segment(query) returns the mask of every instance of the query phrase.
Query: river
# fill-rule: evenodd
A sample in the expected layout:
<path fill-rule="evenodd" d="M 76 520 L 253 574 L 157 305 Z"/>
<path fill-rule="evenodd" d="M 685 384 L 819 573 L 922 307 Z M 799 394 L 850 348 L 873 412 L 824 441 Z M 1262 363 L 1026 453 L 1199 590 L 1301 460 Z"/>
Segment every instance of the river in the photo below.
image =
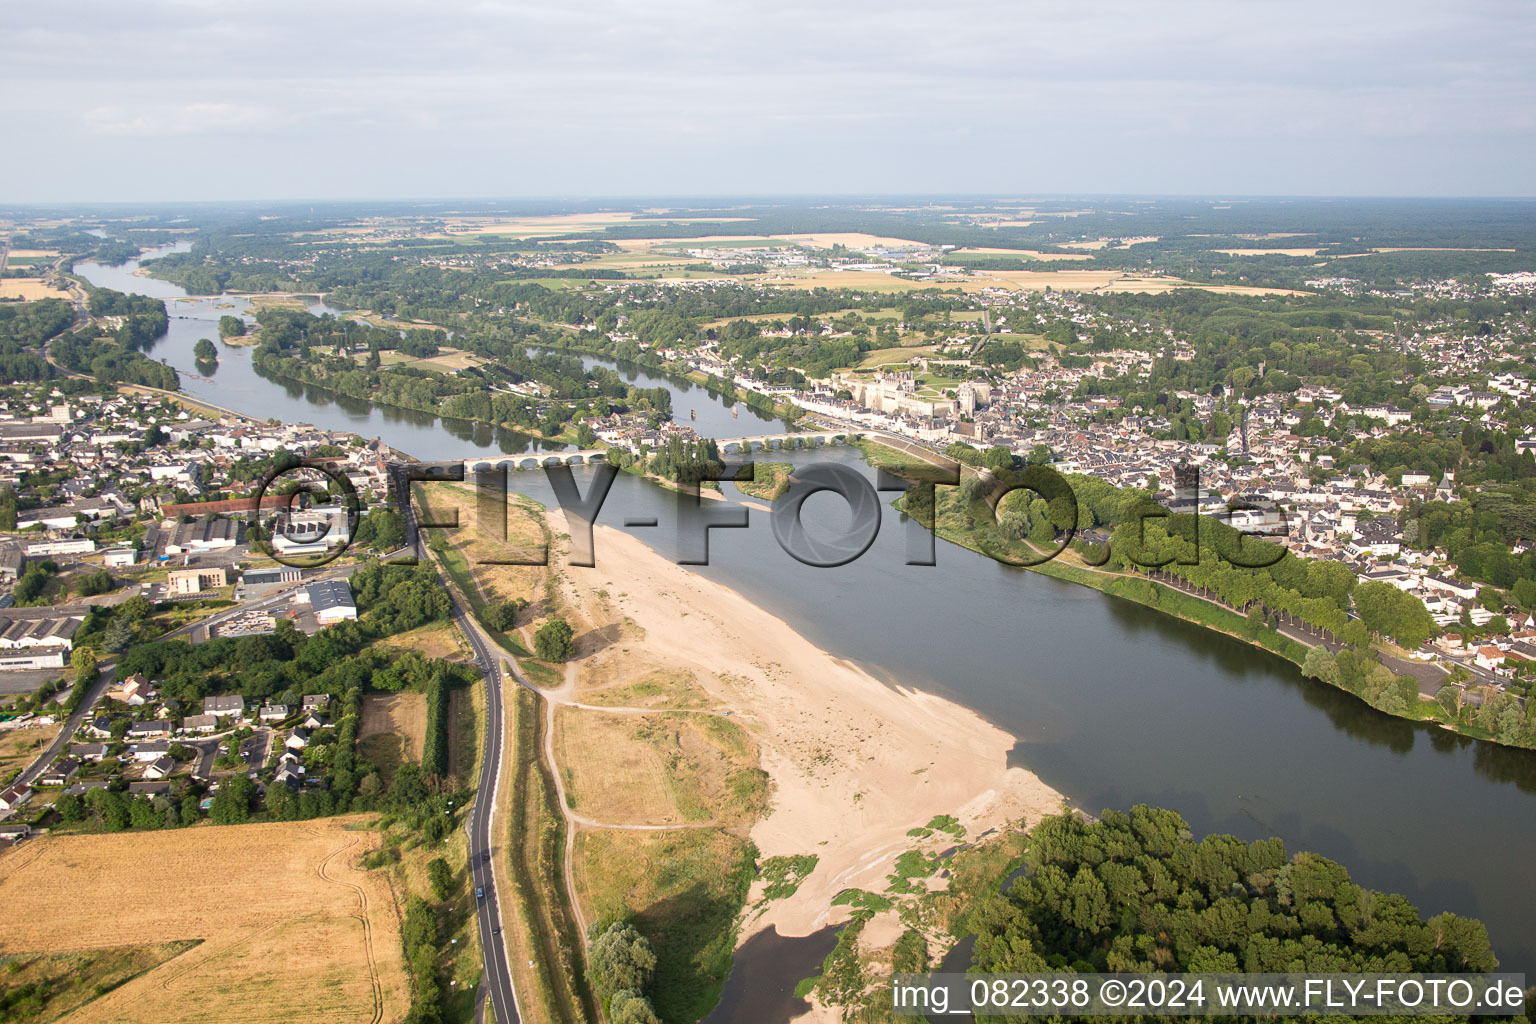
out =
<path fill-rule="evenodd" d="M 263 378 L 251 365 L 252 347 L 220 344 L 218 364 L 210 372 L 199 367 L 193 349 L 200 338 L 218 341 L 217 320 L 227 314 L 253 322 L 251 303 L 239 296 L 191 297 L 178 285 L 135 273 L 141 261 L 191 248 L 184 242 L 148 250 L 141 258 L 115 267 L 85 261 L 74 265 L 74 271 L 93 285 L 164 299 L 170 319 L 168 332 L 148 348 L 145 354 L 177 368 L 184 393 L 252 416 L 313 425 L 322 429 L 354 432 L 368 438 L 382 438 L 390 446 L 428 461 L 568 447 L 490 424 L 440 418 L 424 413 L 376 405 L 315 387 Z M 721 437 L 783 433 L 784 423 L 739 403 L 734 413 L 702 386 L 652 374 L 639 367 L 577 352 L 585 368 L 601 365 L 618 370 L 627 382 L 643 387 L 665 387 L 671 394 L 674 417 L 706 436 Z M 313 297 L 306 297 L 307 308 L 316 315 L 342 313 Z"/>
<path fill-rule="evenodd" d="M 1019 738 L 1013 756 L 1083 809 L 1123 808 L 1142 802 L 1177 809 L 1198 833 L 1229 832 L 1247 839 L 1279 835 L 1291 850 L 1310 849 L 1339 860 L 1363 886 L 1405 893 L 1427 915 L 1447 910 L 1483 919 L 1506 970 L 1536 969 L 1536 757 L 1382 715 L 1346 694 L 1303 677 L 1291 663 L 1239 641 L 1088 589 L 1007 566 L 939 541 L 937 567 L 905 566 L 903 527 L 890 509 L 873 547 L 854 563 L 834 569 L 807 568 L 780 551 L 763 512 L 752 510 L 750 529 L 710 531 L 711 564 L 697 570 L 737 589 L 834 654 L 856 660 L 881 677 L 929 689 L 971 707 Z M 496 450 L 504 439 L 460 437 L 452 425 L 340 404 L 334 397 L 266 382 L 250 371 L 247 352 L 225 347 L 211 380 L 185 379 L 188 392 L 238 410 L 360 432 L 424 459 L 464 458 Z M 673 554 L 679 496 L 621 473 L 598 520 L 608 525 L 654 514 L 661 526 L 630 531 L 668 556 Z M 179 368 L 193 368 L 191 347 L 232 299 L 170 303 L 173 317 L 197 310 L 197 320 L 172 320 L 171 334 L 151 351 Z M 105 267 L 98 283 L 159 295 L 171 286 Z M 807 517 L 829 524 L 848 518 L 837 499 L 822 494 L 806 503 Z M 543 501 L 553 501 L 541 472 L 514 473 L 514 487 Z M 796 460 L 837 460 L 869 470 L 851 449 L 785 453 Z M 686 416 L 688 392 L 673 407 Z"/>

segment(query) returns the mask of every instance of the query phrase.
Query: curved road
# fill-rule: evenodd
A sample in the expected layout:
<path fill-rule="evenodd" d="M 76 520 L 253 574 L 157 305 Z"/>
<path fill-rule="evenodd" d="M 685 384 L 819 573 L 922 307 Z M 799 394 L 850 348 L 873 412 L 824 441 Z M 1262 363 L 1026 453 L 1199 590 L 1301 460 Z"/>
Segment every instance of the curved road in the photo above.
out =
<path fill-rule="evenodd" d="M 497 1024 L 520 1024 L 521 1018 L 503 936 L 494 860 L 495 807 L 504 747 L 505 721 L 502 700 L 502 662 L 450 587 L 444 587 L 452 606 L 453 620 L 468 641 L 486 682 L 485 746 L 475 797 L 466 826 L 469 840 L 470 879 L 476 890 L 476 912 L 484 961 L 484 984 Z M 418 529 L 410 488 L 404 466 L 396 466 L 394 476 L 397 499 L 406 530 L 406 545 L 391 555 L 409 554 L 433 564 L 441 582 L 441 571 L 428 555 Z"/>
<path fill-rule="evenodd" d="M 469 852 L 472 882 L 476 888 L 476 914 L 479 925 L 485 968 L 484 982 L 497 1024 L 518 1024 L 520 1016 L 503 937 L 492 852 L 497 785 L 500 777 L 503 746 L 502 674 L 500 660 L 471 621 L 460 603 L 454 599 L 452 617 L 467 638 L 486 681 L 486 741 L 476 795 L 466 827 L 469 837 Z"/>

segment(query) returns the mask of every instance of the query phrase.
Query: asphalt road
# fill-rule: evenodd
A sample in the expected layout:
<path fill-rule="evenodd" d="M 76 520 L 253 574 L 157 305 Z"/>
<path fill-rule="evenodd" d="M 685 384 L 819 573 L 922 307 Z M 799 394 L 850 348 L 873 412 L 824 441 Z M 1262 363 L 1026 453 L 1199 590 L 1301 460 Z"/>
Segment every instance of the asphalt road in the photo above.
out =
<path fill-rule="evenodd" d="M 466 828 L 469 839 L 470 880 L 476 891 L 476 912 L 484 961 L 483 981 L 497 1024 L 520 1024 L 521 1019 L 504 941 L 494 870 L 493 820 L 504 745 L 503 676 L 501 661 L 452 590 L 445 588 L 452 603 L 454 621 L 468 641 L 486 682 L 485 748 L 475 799 Z M 408 553 L 426 559 L 403 467 L 396 468 L 396 490 L 406 527 L 407 545 L 386 558 Z"/>
<path fill-rule="evenodd" d="M 517 1024 L 520 1018 L 504 941 L 494 871 L 492 828 L 503 746 L 502 672 L 500 660 L 459 603 L 455 600 L 453 615 L 462 632 L 469 639 L 475 658 L 486 678 L 486 742 L 476 797 L 467 824 L 472 882 L 476 889 L 476 910 L 485 964 L 484 984 L 498 1024 Z"/>

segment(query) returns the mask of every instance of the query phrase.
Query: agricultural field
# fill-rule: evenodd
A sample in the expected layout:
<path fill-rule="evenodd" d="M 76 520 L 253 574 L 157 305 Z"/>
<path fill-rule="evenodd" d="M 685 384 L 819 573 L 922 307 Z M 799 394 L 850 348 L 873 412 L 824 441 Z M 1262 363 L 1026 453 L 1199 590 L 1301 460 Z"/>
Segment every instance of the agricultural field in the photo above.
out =
<path fill-rule="evenodd" d="M 289 1022 L 389 1024 L 405 1019 L 409 998 L 393 894 L 385 876 L 360 869 L 360 858 L 380 846 L 380 834 L 362 829 L 363 818 L 355 816 L 319 821 L 43 838 L 0 854 L 0 948 L 17 958 L 89 953 L 174 942 L 197 943 L 62 1017 L 69 1024 L 186 1024 L 258 1019 Z"/>
<path fill-rule="evenodd" d="M 69 292 L 50 286 L 41 278 L 24 277 L 20 278 L 11 277 L 0 279 L 0 300 L 15 300 L 32 301 L 48 298 L 69 298 Z"/>

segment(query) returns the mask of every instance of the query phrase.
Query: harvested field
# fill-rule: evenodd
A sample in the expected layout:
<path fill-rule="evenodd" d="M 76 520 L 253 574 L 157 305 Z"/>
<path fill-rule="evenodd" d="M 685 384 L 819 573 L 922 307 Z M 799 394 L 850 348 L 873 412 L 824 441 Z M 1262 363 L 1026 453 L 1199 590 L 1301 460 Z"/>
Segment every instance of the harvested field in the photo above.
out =
<path fill-rule="evenodd" d="M 380 843 L 378 834 L 356 828 L 364 820 L 356 816 L 313 822 L 194 828 L 172 831 L 41 838 L 0 856 L 0 948 L 11 954 L 53 954 L 198 939 L 200 944 L 62 1018 L 70 1024 L 168 1024 L 240 1021 L 392 1023 L 404 1019 L 409 1003 L 393 895 L 384 876 L 360 871 L 357 860 Z"/>
<path fill-rule="evenodd" d="M 358 738 L 360 752 L 371 762 L 379 766 L 387 781 L 398 765 L 407 762 L 420 763 L 426 729 L 426 697 L 420 693 L 398 693 L 394 694 L 369 694 L 364 696 Z"/>
<path fill-rule="evenodd" d="M 33 301 L 46 298 L 68 298 L 68 292 L 48 285 L 40 278 L 27 278 L 6 278 L 0 281 L 0 299 L 20 299 L 26 301 Z"/>

